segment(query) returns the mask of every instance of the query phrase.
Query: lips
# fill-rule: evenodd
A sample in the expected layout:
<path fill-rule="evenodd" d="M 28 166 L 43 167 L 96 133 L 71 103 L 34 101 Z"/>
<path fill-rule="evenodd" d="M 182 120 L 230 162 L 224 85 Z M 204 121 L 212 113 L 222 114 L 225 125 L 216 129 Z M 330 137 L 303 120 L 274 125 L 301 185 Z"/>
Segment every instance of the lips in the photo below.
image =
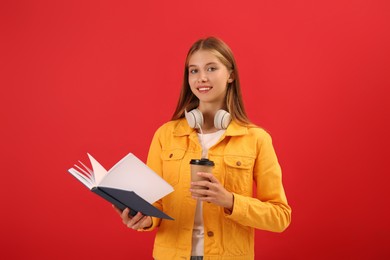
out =
<path fill-rule="evenodd" d="M 212 89 L 212 87 L 210 86 L 199 86 L 201 87 L 197 87 L 197 90 L 201 93 L 205 93 Z"/>

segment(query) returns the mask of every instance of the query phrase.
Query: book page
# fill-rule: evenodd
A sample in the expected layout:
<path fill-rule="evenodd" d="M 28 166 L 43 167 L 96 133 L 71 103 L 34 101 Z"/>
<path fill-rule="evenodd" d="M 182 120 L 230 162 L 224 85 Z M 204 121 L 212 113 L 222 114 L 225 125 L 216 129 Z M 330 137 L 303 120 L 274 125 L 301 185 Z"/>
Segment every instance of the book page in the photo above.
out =
<path fill-rule="evenodd" d="M 94 177 L 96 185 L 100 185 L 99 184 L 106 175 L 107 174 L 107 170 L 97 161 L 88 153 L 88 156 L 90 160 L 92 166 L 93 172 Z"/>
<path fill-rule="evenodd" d="M 92 180 L 90 179 L 86 176 L 75 169 L 73 168 L 71 168 L 67 171 L 70 173 L 77 179 L 84 184 L 87 188 L 91 189 L 95 186 Z"/>
<path fill-rule="evenodd" d="M 152 170 L 139 159 L 131 153 L 129 153 L 110 170 L 102 181 L 99 186 L 133 191 L 149 203 L 153 203 L 173 191 L 173 187 Z"/>

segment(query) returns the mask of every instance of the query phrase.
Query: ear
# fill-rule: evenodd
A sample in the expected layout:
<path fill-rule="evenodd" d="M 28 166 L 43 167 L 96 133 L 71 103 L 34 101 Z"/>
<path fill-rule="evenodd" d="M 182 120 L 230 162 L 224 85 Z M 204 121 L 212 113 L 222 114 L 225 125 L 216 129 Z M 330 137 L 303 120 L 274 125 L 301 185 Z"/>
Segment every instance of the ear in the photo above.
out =
<path fill-rule="evenodd" d="M 230 73 L 230 76 L 227 82 L 230 83 L 232 83 L 234 80 L 234 73 L 232 73 L 234 72 Z"/>

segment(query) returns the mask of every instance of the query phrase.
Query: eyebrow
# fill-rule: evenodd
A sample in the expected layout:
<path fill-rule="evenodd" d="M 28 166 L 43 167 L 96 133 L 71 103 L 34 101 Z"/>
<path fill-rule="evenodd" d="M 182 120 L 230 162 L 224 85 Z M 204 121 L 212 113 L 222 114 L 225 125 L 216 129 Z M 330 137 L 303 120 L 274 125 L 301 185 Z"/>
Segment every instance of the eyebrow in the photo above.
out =
<path fill-rule="evenodd" d="M 214 65 L 218 65 L 218 63 L 216 62 L 210 62 L 208 63 L 204 66 Z M 188 67 L 199 67 L 197 65 L 193 65 L 189 64 Z"/>

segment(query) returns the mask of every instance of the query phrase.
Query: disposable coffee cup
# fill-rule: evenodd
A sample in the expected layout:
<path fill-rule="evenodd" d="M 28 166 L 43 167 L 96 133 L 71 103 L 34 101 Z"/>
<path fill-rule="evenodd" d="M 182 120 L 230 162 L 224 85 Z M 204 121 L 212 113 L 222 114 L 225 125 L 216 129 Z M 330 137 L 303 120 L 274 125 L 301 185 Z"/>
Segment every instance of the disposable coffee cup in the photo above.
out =
<path fill-rule="evenodd" d="M 214 166 L 214 162 L 208 159 L 204 158 L 200 159 L 193 159 L 190 161 L 191 169 L 191 180 L 192 182 L 206 180 L 210 180 L 207 178 L 202 177 L 197 174 L 199 172 L 203 172 L 212 173 L 212 170 Z M 196 189 L 205 189 L 205 187 L 201 186 L 195 186 L 194 184 L 193 188 Z"/>

